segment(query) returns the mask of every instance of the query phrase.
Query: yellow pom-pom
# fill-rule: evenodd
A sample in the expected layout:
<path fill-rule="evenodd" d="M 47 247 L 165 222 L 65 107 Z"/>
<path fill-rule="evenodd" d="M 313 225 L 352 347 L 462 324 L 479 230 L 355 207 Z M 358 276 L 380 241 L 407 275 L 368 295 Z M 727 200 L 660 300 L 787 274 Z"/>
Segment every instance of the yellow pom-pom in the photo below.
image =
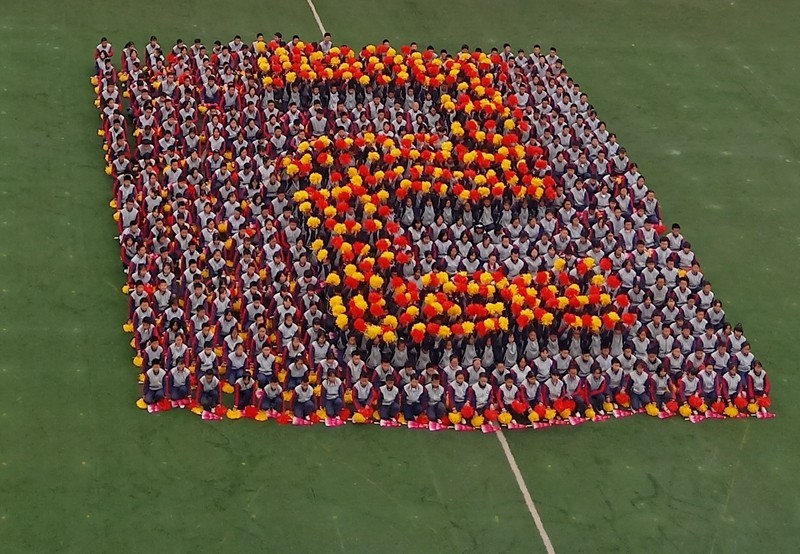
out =
<path fill-rule="evenodd" d="M 556 410 L 552 408 L 548 408 L 545 414 L 545 418 L 548 420 L 554 420 L 557 414 Z"/>
<path fill-rule="evenodd" d="M 140 409 L 145 409 L 147 408 L 147 404 L 145 402 L 143 398 L 139 398 L 136 402 L 136 406 Z"/>
<path fill-rule="evenodd" d="M 540 418 L 538 413 L 534 411 L 531 411 L 528 415 L 528 419 L 531 423 L 535 423 L 540 421 Z"/>
<path fill-rule="evenodd" d="M 658 416 L 659 412 L 658 408 L 653 402 L 649 403 L 645 406 L 645 410 L 648 415 L 653 416 L 653 417 Z"/>
<path fill-rule="evenodd" d="M 316 385 L 318 380 L 317 373 L 313 372 L 309 374 L 309 383 L 312 385 Z"/>
<path fill-rule="evenodd" d="M 504 425 L 508 425 L 512 420 L 512 415 L 508 412 L 504 412 L 500 414 L 499 413 L 498 420 L 499 422 Z"/>
<path fill-rule="evenodd" d="M 344 403 L 347 404 L 352 404 L 353 402 L 353 391 L 348 389 L 344 394 Z"/>
<path fill-rule="evenodd" d="M 317 385 L 313 387 L 314 395 L 319 398 L 321 395 L 322 389 L 321 385 Z"/>
<path fill-rule="evenodd" d="M 233 386 L 230 383 L 226 382 L 225 384 L 224 382 L 222 389 L 224 393 L 228 394 L 232 394 L 235 390 Z"/>
<path fill-rule="evenodd" d="M 119 222 L 120 220 L 120 214 L 119 212 L 115 212 L 113 215 L 113 217 L 114 221 Z"/>
<path fill-rule="evenodd" d="M 138 383 L 142 384 L 145 380 L 145 375 L 142 373 L 141 372 L 138 376 Z"/>
<path fill-rule="evenodd" d="M 316 410 L 316 415 L 321 419 L 325 419 L 327 416 L 326 410 L 323 408 L 318 408 L 320 409 Z"/>
<path fill-rule="evenodd" d="M 737 417 L 739 413 L 738 409 L 734 406 L 733 405 L 729 405 L 724 409 L 724 413 L 727 417 L 732 418 Z"/>
<path fill-rule="evenodd" d="M 707 412 L 708 407 L 704 402 L 703 405 L 702 403 L 698 409 L 699 414 L 700 413 L 703 414 Z"/>
<path fill-rule="evenodd" d="M 134 338 L 132 338 L 129 344 L 131 347 L 135 349 L 136 347 L 136 339 Z"/>
<path fill-rule="evenodd" d="M 610 402 L 607 401 L 603 403 L 603 410 L 608 413 L 612 412 L 614 409 L 614 405 Z"/>
<path fill-rule="evenodd" d="M 596 416 L 596 413 L 593 408 L 589 407 L 585 410 L 585 417 L 591 420 L 594 420 Z"/>
<path fill-rule="evenodd" d="M 481 427 L 484 423 L 484 416 L 477 414 L 472 417 L 471 422 L 472 426 L 476 428 L 477 428 Z"/>
<path fill-rule="evenodd" d="M 259 411 L 254 418 L 257 421 L 267 421 L 268 419 L 268 415 L 267 411 L 263 410 L 259 410 Z"/>
<path fill-rule="evenodd" d="M 191 412 L 198 415 L 202 413 L 204 411 L 202 407 L 200 406 L 196 406 L 191 409 Z"/>
<path fill-rule="evenodd" d="M 141 356 L 137 356 L 133 358 L 133 365 L 139 368 L 143 367 L 143 359 Z"/>
<path fill-rule="evenodd" d="M 759 405 L 754 402 L 750 402 L 747 407 L 747 411 L 752 414 L 758 413 L 759 409 Z"/>
<path fill-rule="evenodd" d="M 564 409 L 559 414 L 562 419 L 567 419 L 572 415 L 572 411 L 569 409 Z"/>
<path fill-rule="evenodd" d="M 684 404 L 679 408 L 679 412 L 682 417 L 687 418 L 691 415 L 692 411 L 690 407 L 688 404 Z"/>
<path fill-rule="evenodd" d="M 448 417 L 449 421 L 453 424 L 458 424 L 462 422 L 462 417 L 460 413 L 458 412 L 449 412 Z"/>
<path fill-rule="evenodd" d="M 357 412 L 353 417 L 353 423 L 360 424 L 365 424 L 367 420 L 366 419 L 363 414 Z"/>
<path fill-rule="evenodd" d="M 226 412 L 226 416 L 228 419 L 235 420 L 239 419 L 243 416 L 240 410 L 233 408 L 235 409 L 231 409 Z"/>
<path fill-rule="evenodd" d="M 128 322 L 124 324 L 123 324 L 122 328 L 125 333 L 132 333 L 134 330 L 133 324 L 129 322 Z"/>
<path fill-rule="evenodd" d="M 121 287 L 122 294 L 128 295 L 130 293 L 130 289 L 129 285 L 126 284 Z"/>
<path fill-rule="evenodd" d="M 284 391 L 282 395 L 285 402 L 290 402 L 292 399 L 292 391 Z"/>

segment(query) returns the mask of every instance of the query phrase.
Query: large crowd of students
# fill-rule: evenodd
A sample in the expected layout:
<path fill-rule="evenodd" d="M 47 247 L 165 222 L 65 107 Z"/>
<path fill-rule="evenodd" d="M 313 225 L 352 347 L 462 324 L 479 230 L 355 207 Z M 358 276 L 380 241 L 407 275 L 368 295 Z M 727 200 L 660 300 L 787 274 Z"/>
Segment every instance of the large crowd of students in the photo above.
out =
<path fill-rule="evenodd" d="M 130 304 L 126 330 L 132 333 L 144 407 L 187 405 L 199 412 L 220 413 L 225 405 L 252 418 L 264 413 L 301 422 L 323 417 L 366 421 L 523 424 L 642 410 L 654 414 L 762 414 L 770 405 L 770 381 L 739 325 L 731 326 L 678 223 L 666 229 L 653 189 L 566 70 L 555 48 L 471 50 L 465 45 L 457 52 L 384 43 L 359 50 L 334 45 L 327 34 L 317 44 L 276 35 L 204 46 L 200 39 L 163 48 L 155 36 L 141 49 L 129 41 L 117 56 L 105 37 L 96 48 L 94 83 L 108 174 L 113 178 L 113 205 Z"/>

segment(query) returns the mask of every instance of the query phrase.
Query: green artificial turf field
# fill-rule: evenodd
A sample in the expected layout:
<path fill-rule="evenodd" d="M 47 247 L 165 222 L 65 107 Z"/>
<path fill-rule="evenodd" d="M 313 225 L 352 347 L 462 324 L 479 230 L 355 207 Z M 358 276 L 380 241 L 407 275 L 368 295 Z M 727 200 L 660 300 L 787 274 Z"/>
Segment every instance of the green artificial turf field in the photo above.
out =
<path fill-rule="evenodd" d="M 246 549 L 276 552 L 544 552 L 544 548 L 496 437 L 474 433 L 418 433 L 353 427 L 296 429 L 249 421 L 208 423 L 182 413 L 149 416 L 133 406 L 138 388 L 127 337 L 121 331 L 126 309 L 108 200 L 111 180 L 104 174 L 91 88 L 92 48 L 106 34 L 119 51 L 127 39 L 142 44 L 154 33 L 167 45 L 177 37 L 211 40 L 279 31 L 312 39 L 320 34 L 306 1 L 162 2 L 0 1 L 0 284 L 0 549 L 4 552 L 232 552 Z M 656 190 L 668 223 L 679 220 L 733 322 L 740 321 L 773 380 L 777 419 L 689 423 L 645 418 L 506 435 L 557 552 L 794 552 L 800 523 L 800 475 L 795 468 L 800 442 L 794 436 L 800 391 L 794 363 L 800 352 L 793 338 L 798 317 L 795 276 L 800 274 L 797 175 L 800 170 L 800 122 L 795 99 L 800 80 L 795 52 L 800 3 L 785 1 L 676 0 L 531 2 L 384 2 L 316 0 L 319 16 L 336 41 L 356 46 L 385 39 L 447 47 L 556 45 L 570 70 Z"/>

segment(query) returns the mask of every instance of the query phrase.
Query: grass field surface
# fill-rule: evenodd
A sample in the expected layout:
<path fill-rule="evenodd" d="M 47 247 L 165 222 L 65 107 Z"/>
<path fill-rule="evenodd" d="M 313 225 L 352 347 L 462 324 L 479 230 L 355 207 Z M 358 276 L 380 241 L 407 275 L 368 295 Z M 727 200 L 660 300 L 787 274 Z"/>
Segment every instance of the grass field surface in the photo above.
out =
<path fill-rule="evenodd" d="M 153 33 L 166 45 L 176 38 L 212 40 L 280 31 L 313 39 L 320 34 L 307 2 L 245 1 L 229 4 L 200 0 L 190 2 L 0 2 L 0 408 L 0 539 L 2 552 L 169 552 L 262 550 L 272 552 L 545 552 L 497 438 L 476 433 L 419 433 L 354 427 L 297 429 L 246 422 L 206 423 L 183 414 L 145 415 L 134 406 L 138 388 L 127 337 L 121 331 L 126 309 L 108 198 L 111 192 L 95 130 L 98 122 L 89 81 L 94 45 L 106 34 L 119 52 L 127 39 L 142 44 Z M 336 42 L 358 46 L 388 38 L 397 44 L 413 40 L 438 47 L 556 45 L 567 66 L 658 193 L 667 224 L 678 220 L 733 322 L 740 321 L 773 380 L 776 420 L 688 422 L 638 417 L 604 424 L 505 434 L 557 552 L 794 552 L 800 519 L 797 425 L 800 388 L 794 365 L 798 357 L 796 275 L 800 274 L 797 177 L 800 172 L 800 122 L 795 99 L 800 80 L 795 50 L 800 4 L 787 1 L 570 1 L 557 3 L 517 0 L 495 3 L 404 0 L 396 3 L 316 1 L 317 12 Z"/>

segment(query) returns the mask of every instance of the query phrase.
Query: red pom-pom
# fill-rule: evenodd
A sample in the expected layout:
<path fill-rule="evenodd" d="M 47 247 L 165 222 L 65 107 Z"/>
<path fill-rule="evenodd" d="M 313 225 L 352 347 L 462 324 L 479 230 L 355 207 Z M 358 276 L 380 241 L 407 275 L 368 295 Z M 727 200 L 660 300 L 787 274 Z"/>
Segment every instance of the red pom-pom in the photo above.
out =
<path fill-rule="evenodd" d="M 497 420 L 499 414 L 496 410 L 489 408 L 487 408 L 484 412 L 484 418 L 488 421 L 492 422 Z"/>
<path fill-rule="evenodd" d="M 761 396 L 758 400 L 757 402 L 760 407 L 767 409 L 771 406 L 771 398 L 767 396 Z"/>
<path fill-rule="evenodd" d="M 533 409 L 533 411 L 537 413 L 539 415 L 540 419 L 544 419 L 546 415 L 547 410 L 545 406 L 542 404 L 537 404 Z"/>
<path fill-rule="evenodd" d="M 461 410 L 461 415 L 466 419 L 471 419 L 475 413 L 474 408 L 470 405 L 465 405 Z"/>
<path fill-rule="evenodd" d="M 615 399 L 618 404 L 622 406 L 627 406 L 630 402 L 630 396 L 625 392 L 620 392 L 616 394 Z"/>
<path fill-rule="evenodd" d="M 736 408 L 740 410 L 744 410 L 747 406 L 748 402 L 746 398 L 743 396 L 738 396 L 734 399 L 733 403 Z"/>
<path fill-rule="evenodd" d="M 221 404 L 218 404 L 213 410 L 216 415 L 220 416 L 224 416 L 227 412 L 227 407 Z"/>
<path fill-rule="evenodd" d="M 722 400 L 718 400 L 714 402 L 713 402 L 711 406 L 711 409 L 715 412 L 719 414 L 723 413 L 725 408 L 725 404 Z"/>
<path fill-rule="evenodd" d="M 666 403 L 666 408 L 669 412 L 673 413 L 677 413 L 679 408 L 677 401 L 673 400 L 671 400 Z"/>
<path fill-rule="evenodd" d="M 694 395 L 689 397 L 687 401 L 689 405 L 692 409 L 696 409 L 700 407 L 702 405 L 703 401 L 699 396 Z"/>
<path fill-rule="evenodd" d="M 512 411 L 516 413 L 521 415 L 525 413 L 526 409 L 526 407 L 525 403 L 519 400 L 515 400 L 511 403 L 511 407 Z"/>
<path fill-rule="evenodd" d="M 350 419 L 351 415 L 352 415 L 351 412 L 348 408 L 344 408 L 340 411 L 339 416 L 342 420 L 346 420 Z"/>

